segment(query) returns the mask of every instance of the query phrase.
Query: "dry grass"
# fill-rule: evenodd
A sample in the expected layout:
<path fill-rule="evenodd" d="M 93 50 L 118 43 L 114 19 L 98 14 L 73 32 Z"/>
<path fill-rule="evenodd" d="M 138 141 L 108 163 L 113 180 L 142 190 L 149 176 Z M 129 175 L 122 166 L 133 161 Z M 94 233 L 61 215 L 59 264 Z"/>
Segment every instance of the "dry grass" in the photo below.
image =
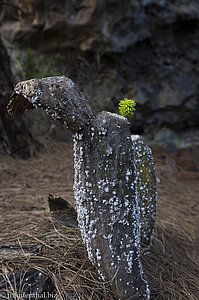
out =
<path fill-rule="evenodd" d="M 79 229 L 65 227 L 57 222 L 47 213 L 44 213 L 36 217 L 35 219 L 33 215 L 32 222 L 27 224 L 25 219 L 25 215 L 21 214 L 21 219 L 25 220 L 19 223 L 15 222 L 11 233 L 10 228 L 4 227 L 2 229 L 3 235 L 1 235 L 4 244 L 19 245 L 18 251 L 12 259 L 7 259 L 2 262 L 3 267 L 1 273 L 7 281 L 6 274 L 13 271 L 24 273 L 31 269 L 38 270 L 43 273 L 50 276 L 54 283 L 59 299 L 112 299 L 109 293 L 108 284 L 104 284 L 99 280 L 96 272 L 87 257 L 86 250 L 82 243 Z M 20 232 L 15 230 L 20 227 Z M 69 298 L 72 294 L 74 298 Z"/>
<path fill-rule="evenodd" d="M 0 169 L 2 177 L 0 198 L 1 202 L 1 227 L 0 244 L 7 245 L 18 245 L 17 249 L 8 250 L 3 258 L 0 250 L 1 274 L 2 278 L 7 282 L 7 288 L 11 294 L 18 292 L 14 299 L 19 299 L 20 292 L 24 288 L 20 286 L 16 287 L 10 276 L 20 274 L 20 278 L 24 277 L 26 272 L 35 269 L 47 275 L 52 279 L 58 299 L 79 299 L 83 300 L 114 299 L 114 294 L 109 287 L 109 283 L 102 283 L 98 277 L 97 272 L 88 260 L 85 248 L 82 244 L 79 230 L 65 227 L 57 222 L 46 210 L 45 198 L 50 193 L 59 195 L 72 203 L 72 159 L 71 148 L 62 143 L 57 144 L 47 143 L 46 152 L 28 161 L 16 160 L 5 157 L 1 158 L 2 164 Z M 185 182 L 184 177 L 178 177 L 179 170 L 169 162 L 157 160 L 157 174 L 160 179 L 159 190 L 159 204 L 156 231 L 154 236 L 152 249 L 149 254 L 142 248 L 142 259 L 144 272 L 150 286 L 152 300 L 199 300 L 198 258 L 197 225 L 196 213 L 198 194 L 193 188 L 197 183 L 197 176 Z M 182 196 L 188 193 L 190 197 L 189 202 Z"/>

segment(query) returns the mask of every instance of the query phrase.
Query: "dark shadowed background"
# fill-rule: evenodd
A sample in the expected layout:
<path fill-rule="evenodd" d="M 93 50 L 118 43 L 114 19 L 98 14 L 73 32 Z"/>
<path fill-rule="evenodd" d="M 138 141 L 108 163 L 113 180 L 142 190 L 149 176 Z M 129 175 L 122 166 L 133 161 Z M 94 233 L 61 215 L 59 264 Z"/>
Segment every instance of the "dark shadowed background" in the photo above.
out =
<path fill-rule="evenodd" d="M 199 125 L 199 18 L 199 2 L 195 0 L 104 0 L 61 0 L 57 1 L 45 0 L 7 0 L 5 5 L 0 0 L 0 9 L 1 35 L 11 57 L 11 63 L 15 81 L 32 78 L 63 74 L 71 78 L 85 94 L 96 111 L 103 110 L 118 112 L 117 106 L 120 99 L 125 97 L 134 98 L 137 103 L 137 110 L 136 115 L 132 120 L 131 128 L 134 133 L 146 134 L 149 139 L 155 134 L 157 140 L 173 140 L 177 143 L 179 132 L 191 129 L 192 134 Z"/>

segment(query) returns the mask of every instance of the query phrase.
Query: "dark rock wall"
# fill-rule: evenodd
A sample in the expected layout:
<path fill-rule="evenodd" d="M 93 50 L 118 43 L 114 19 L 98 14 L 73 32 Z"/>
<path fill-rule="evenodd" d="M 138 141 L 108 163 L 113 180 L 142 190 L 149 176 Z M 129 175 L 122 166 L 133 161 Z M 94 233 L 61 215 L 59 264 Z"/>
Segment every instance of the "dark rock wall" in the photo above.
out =
<path fill-rule="evenodd" d="M 0 35 L 0 153 L 6 153 L 13 156 L 19 156 L 17 157 L 27 158 L 34 154 L 39 147 L 39 143 L 34 139 L 30 126 L 27 121 L 25 117 L 18 117 L 14 119 L 7 113 L 7 107 L 9 100 L 10 96 L 12 93 L 14 82 L 11 72 L 9 58 L 5 47 L 2 41 Z"/>
<path fill-rule="evenodd" d="M 92 105 L 99 109 L 106 109 L 117 112 L 117 103 L 122 97 L 134 98 L 137 103 L 137 112 L 132 124 L 133 131 L 141 133 L 155 130 L 159 127 L 166 127 L 176 130 L 197 127 L 199 123 L 199 6 L 198 0 L 86 0 L 62 0 L 58 1 L 44 0 L 16 0 L 11 2 L 16 4 L 19 8 L 3 5 L 1 11 L 2 33 L 5 41 L 10 45 L 17 43 L 23 52 L 28 47 L 32 47 L 39 53 L 43 53 L 47 56 L 54 53 L 59 53 L 64 57 L 64 61 L 60 68 L 60 73 L 72 78 L 84 91 Z"/>

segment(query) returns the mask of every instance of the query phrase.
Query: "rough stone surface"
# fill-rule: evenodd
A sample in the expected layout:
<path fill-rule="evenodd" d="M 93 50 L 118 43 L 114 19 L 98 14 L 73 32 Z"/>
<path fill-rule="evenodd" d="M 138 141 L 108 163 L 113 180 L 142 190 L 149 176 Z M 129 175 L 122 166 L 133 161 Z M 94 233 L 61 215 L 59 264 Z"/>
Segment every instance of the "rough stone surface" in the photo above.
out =
<path fill-rule="evenodd" d="M 70 131 L 75 132 L 79 132 L 85 129 L 89 125 L 92 118 L 93 114 L 91 109 L 83 95 L 72 81 L 64 76 L 58 76 L 56 77 L 51 77 L 40 79 L 33 79 L 18 83 L 15 88 L 8 106 L 8 112 L 14 116 L 22 114 L 26 109 L 40 108 L 53 118 L 70 129 Z"/>
<path fill-rule="evenodd" d="M 60 53 L 65 60 L 60 69 L 60 74 L 66 74 L 81 86 L 91 102 L 101 109 L 115 111 L 118 100 L 124 97 L 135 98 L 137 105 L 137 113 L 133 121 L 134 132 L 151 132 L 162 126 L 177 130 L 198 127 L 199 111 L 198 93 L 199 89 L 199 60 L 198 56 L 199 42 L 199 2 L 195 0 L 126 0 L 122 1 L 104 0 L 70 0 L 52 1 L 34 0 L 30 1 L 24 0 L 9 1 L 21 7 L 24 13 L 12 7 L 2 6 L 0 18 L 2 24 L 1 28 L 3 37 L 8 45 L 18 44 L 23 53 L 29 46 L 48 56 L 54 53 Z"/>
<path fill-rule="evenodd" d="M 135 151 L 135 162 L 137 174 L 137 187 L 139 200 L 140 218 L 141 247 L 146 248 L 150 248 L 152 243 L 152 239 L 156 221 L 157 197 L 157 189 L 154 162 L 151 149 L 145 144 L 143 139 L 139 135 L 131 136 L 134 145 Z"/>
<path fill-rule="evenodd" d="M 111 280 L 113 288 L 120 299 L 149 299 L 149 289 L 147 283 L 142 277 L 143 273 L 140 258 L 140 230 L 139 226 L 140 216 L 138 205 L 139 200 L 137 192 L 136 172 L 134 148 L 131 138 L 129 125 L 127 119 L 118 115 L 105 112 L 103 112 L 97 115 L 90 132 L 83 135 L 75 134 L 74 139 L 75 177 L 74 189 L 77 207 L 78 219 L 83 239 L 86 245 L 88 253 L 90 259 L 97 268 L 103 280 Z"/>

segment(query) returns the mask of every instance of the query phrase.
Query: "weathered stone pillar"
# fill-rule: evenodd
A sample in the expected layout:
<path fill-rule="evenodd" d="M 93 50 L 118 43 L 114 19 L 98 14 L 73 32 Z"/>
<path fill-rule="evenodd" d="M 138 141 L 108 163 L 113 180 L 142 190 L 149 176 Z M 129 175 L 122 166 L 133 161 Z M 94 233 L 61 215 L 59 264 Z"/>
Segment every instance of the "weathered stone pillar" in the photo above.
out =
<path fill-rule="evenodd" d="M 141 246 L 144 248 L 150 248 L 152 243 L 152 239 L 155 226 L 156 219 L 157 199 L 157 189 L 155 171 L 154 162 L 151 150 L 144 142 L 143 137 L 142 139 L 139 135 L 131 136 L 134 145 L 135 151 L 135 161 L 137 172 L 137 187 L 139 198 L 140 219 L 141 241 Z"/>
<path fill-rule="evenodd" d="M 78 217 L 78 221 L 84 242 L 86 244 L 89 258 L 97 267 L 99 273 L 104 280 L 112 280 L 112 285 L 117 294 L 119 299 L 147 299 L 149 291 L 146 281 L 142 278 L 142 268 L 140 260 L 140 242 L 138 197 L 137 192 L 136 180 L 135 155 L 130 133 L 128 120 L 118 115 L 105 112 L 98 114 L 94 121 L 90 131 L 82 134 L 75 134 L 74 139 L 75 171 L 75 182 L 74 187 Z"/>
<path fill-rule="evenodd" d="M 97 268 L 100 275 L 105 281 L 111 281 L 112 287 L 117 295 L 118 299 L 150 299 L 150 294 L 147 282 L 143 278 L 142 266 L 140 260 L 140 220 L 139 197 L 137 186 L 138 181 L 136 169 L 140 168 L 136 167 L 135 150 L 136 144 L 132 141 L 128 119 L 108 112 L 103 112 L 94 117 L 91 109 L 84 97 L 76 87 L 72 81 L 63 76 L 40 79 L 36 79 L 23 82 L 17 85 L 8 107 L 9 113 L 13 115 L 21 113 L 26 109 L 41 108 L 55 119 L 68 127 L 72 131 L 74 142 L 74 162 L 75 172 L 74 193 L 76 201 L 78 220 L 83 240 L 86 245 L 89 258 Z M 142 230 L 149 229 L 142 225 Z M 151 211 L 145 210 L 145 215 Z M 145 208 L 145 201 L 141 203 Z M 145 219 L 143 214 L 143 224 Z"/>

